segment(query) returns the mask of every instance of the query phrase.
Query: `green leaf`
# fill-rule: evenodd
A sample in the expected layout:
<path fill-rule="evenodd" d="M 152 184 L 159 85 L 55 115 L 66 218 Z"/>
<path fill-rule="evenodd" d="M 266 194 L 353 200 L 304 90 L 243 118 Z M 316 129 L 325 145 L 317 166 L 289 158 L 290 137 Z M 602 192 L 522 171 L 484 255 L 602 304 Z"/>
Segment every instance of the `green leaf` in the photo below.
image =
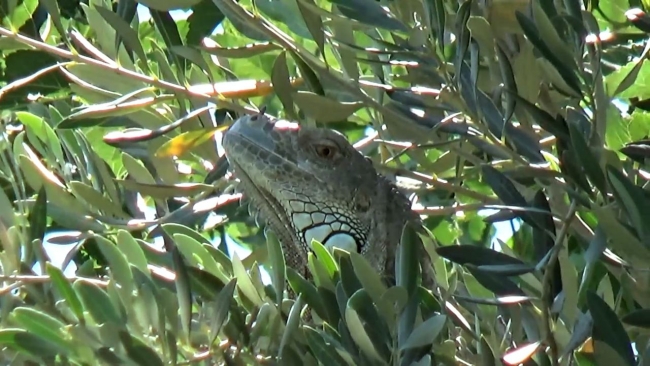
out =
<path fill-rule="evenodd" d="M 310 272 L 313 278 L 314 282 L 318 287 L 325 288 L 333 292 L 335 291 L 335 286 L 333 281 L 333 277 L 328 274 L 328 271 L 325 266 L 322 262 L 318 260 L 317 256 L 313 253 L 309 253 L 307 258 L 308 266 Z M 312 241 L 316 241 L 314 238 Z"/>
<path fill-rule="evenodd" d="M 587 305 L 593 319 L 592 337 L 595 342 L 602 342 L 612 348 L 621 358 L 623 362 L 630 366 L 636 365 L 635 359 L 629 338 L 624 328 L 620 322 L 615 312 L 610 309 L 606 302 L 593 292 L 587 294 Z M 594 348 L 599 348 L 597 343 Z"/>
<path fill-rule="evenodd" d="M 225 278 L 216 261 L 205 247 L 207 245 L 201 243 L 194 238 L 189 236 L 184 233 L 176 233 L 172 236 L 176 245 L 176 246 L 185 259 L 192 265 L 202 268 L 216 277 L 224 279 Z"/>
<path fill-rule="evenodd" d="M 348 300 L 347 307 L 352 308 L 356 311 L 364 326 L 366 332 L 372 342 L 374 348 L 382 359 L 389 359 L 391 355 L 391 351 L 388 346 L 394 341 L 387 325 L 379 315 L 375 303 L 365 289 L 360 289 L 353 294 Z"/>
<path fill-rule="evenodd" d="M 284 352 L 290 348 L 288 346 L 290 341 L 293 337 L 297 337 L 297 333 L 301 322 L 300 315 L 304 305 L 303 300 L 304 294 L 300 293 L 296 300 L 290 309 L 285 329 L 281 339 L 280 344 L 278 351 L 278 356 L 282 360 Z"/>
<path fill-rule="evenodd" d="M 9 28 L 13 31 L 16 32 L 29 20 L 32 18 L 33 14 L 36 9 L 38 5 L 38 0 L 24 0 L 20 2 L 14 1 L 2 7 L 6 7 L 8 11 L 8 18 L 5 18 L 3 22 Z M 9 4 L 13 4 L 12 8 Z"/>
<path fill-rule="evenodd" d="M 526 293 L 518 287 L 516 283 L 504 275 L 497 274 L 493 271 L 489 272 L 479 268 L 478 267 L 468 266 L 467 269 L 480 284 L 491 292 L 500 297 L 511 296 L 518 296 L 525 297 Z"/>
<path fill-rule="evenodd" d="M 488 248 L 471 245 L 450 245 L 436 248 L 436 253 L 450 261 L 463 265 L 468 264 L 472 264 L 477 266 L 484 265 L 525 265 L 525 263 L 519 259 L 497 251 Z"/>
<path fill-rule="evenodd" d="M 636 60 L 628 63 L 617 70 L 608 75 L 605 79 L 606 86 L 608 95 L 612 98 L 638 98 L 642 100 L 650 97 L 650 92 L 648 88 L 650 88 L 650 65 L 645 61 L 647 57 L 641 57 Z M 645 54 L 650 45 L 646 45 Z"/>
<path fill-rule="evenodd" d="M 319 296 L 319 300 L 322 304 L 327 316 L 323 319 L 330 324 L 337 324 L 342 319 L 342 315 L 340 311 L 339 306 L 336 295 L 336 288 L 333 284 L 331 289 L 325 288 L 319 286 L 317 290 Z"/>
<path fill-rule="evenodd" d="M 137 0 L 140 4 L 144 5 L 152 10 L 156 10 L 162 12 L 174 10 L 178 10 L 190 8 L 199 3 L 202 0 Z"/>
<path fill-rule="evenodd" d="M 16 307 L 11 314 L 11 318 L 13 322 L 29 332 L 39 337 L 60 348 L 60 352 L 67 354 L 71 351 L 71 344 L 64 339 L 63 329 L 66 325 L 59 320 L 45 313 L 33 308 L 23 307 Z"/>
<path fill-rule="evenodd" d="M 336 348 L 331 343 L 327 342 L 321 335 L 321 331 L 315 329 L 308 326 L 304 327 L 304 333 L 309 347 L 315 355 L 315 357 L 319 360 L 321 364 L 326 365 L 347 366 L 351 366 L 355 364 L 346 362 L 337 352 Z"/>
<path fill-rule="evenodd" d="M 55 0 L 39 0 L 40 4 L 45 7 L 52 20 L 53 23 L 60 35 L 66 34 L 65 30 L 62 23 L 58 2 Z"/>
<path fill-rule="evenodd" d="M 347 17 L 358 21 L 364 24 L 375 27 L 380 27 L 389 30 L 395 31 L 408 32 L 409 30 L 402 22 L 397 19 L 389 11 L 374 0 L 327 0 L 330 2 L 337 5 L 340 12 Z"/>
<path fill-rule="evenodd" d="M 625 365 L 625 359 L 618 353 L 609 344 L 599 341 L 593 340 L 593 347 L 594 351 L 593 354 L 597 366 L 624 365 Z M 632 363 L 627 365 L 633 365 Z"/>
<path fill-rule="evenodd" d="M 203 73 L 209 73 L 210 68 L 204 58 L 204 54 L 199 51 L 196 48 L 182 45 L 176 45 L 169 48 L 173 53 L 191 62 L 195 65 L 200 68 Z"/>
<path fill-rule="evenodd" d="M 394 317 L 398 317 L 407 304 L 409 297 L 405 288 L 398 286 L 392 286 L 382 296 L 377 304 L 379 312 L 390 325 Z"/>
<path fill-rule="evenodd" d="M 621 321 L 629 325 L 632 325 L 637 327 L 646 328 L 650 328 L 650 309 L 640 309 L 631 312 L 622 317 Z"/>
<path fill-rule="evenodd" d="M 617 199 L 624 208 L 631 222 L 636 229 L 639 236 L 646 247 L 650 248 L 650 231 L 646 223 L 650 222 L 650 202 L 649 197 L 643 189 L 635 185 L 618 170 L 613 167 L 608 165 L 606 168 L 608 177 L 612 188 Z"/>
<path fill-rule="evenodd" d="M 260 306 L 263 302 L 253 283 L 242 262 L 237 255 L 234 255 L 232 262 L 233 266 L 233 272 L 238 281 L 237 286 L 244 295 L 256 306 Z"/>
<path fill-rule="evenodd" d="M 386 286 L 383 284 L 379 275 L 372 267 L 368 261 L 360 254 L 355 252 L 350 252 L 350 259 L 356 275 L 363 286 L 374 302 L 377 302 L 386 291 Z"/>
<path fill-rule="evenodd" d="M 47 272 L 54 286 L 60 295 L 65 301 L 80 322 L 84 322 L 83 306 L 79 298 L 73 288 L 68 279 L 66 279 L 62 271 L 58 268 L 52 265 L 49 261 L 46 265 Z"/>
<path fill-rule="evenodd" d="M 290 1 L 262 0 L 256 0 L 255 2 L 256 6 L 259 10 L 270 18 L 270 19 L 286 25 L 290 31 L 302 38 L 311 39 L 311 35 L 306 24 L 307 19 L 304 19 L 299 10 L 299 1 L 294 2 Z"/>
<path fill-rule="evenodd" d="M 44 238 L 47 222 L 47 202 L 46 191 L 43 186 L 39 191 L 33 207 L 29 214 L 30 236 L 30 241 L 33 241 L 37 239 L 42 241 Z M 3 206 L 2 198 L 3 192 L 0 190 L 0 207 L 11 207 L 10 203 L 5 206 Z"/>
<path fill-rule="evenodd" d="M 558 33 L 558 27 L 554 25 L 549 17 L 554 14 L 547 14 L 543 8 L 541 2 L 537 1 L 531 3 L 532 9 L 532 15 L 540 37 L 548 47 L 548 49 L 552 50 L 559 60 L 563 60 L 563 65 L 571 69 L 575 69 L 577 65 L 574 59 L 574 55 L 565 42 Z"/>
<path fill-rule="evenodd" d="M 411 333 L 414 326 L 419 307 L 417 294 L 418 290 L 418 279 L 420 276 L 419 259 L 422 254 L 420 250 L 422 243 L 415 227 L 410 224 L 406 224 L 403 228 L 400 241 L 398 256 L 396 260 L 396 285 L 406 290 L 407 298 L 406 304 L 399 318 L 397 336 L 399 344 L 405 341 Z"/>
<path fill-rule="evenodd" d="M 529 207 L 528 203 L 515 186 L 505 175 L 489 165 L 483 165 L 481 168 L 485 180 L 495 193 L 499 199 L 501 199 L 505 205 L 523 208 Z M 531 226 L 537 226 L 537 224 L 527 211 L 517 211 L 515 214 Z"/>
<path fill-rule="evenodd" d="M 173 265 L 172 267 L 176 274 L 175 281 L 174 281 L 176 289 L 176 298 L 180 315 L 180 320 L 185 339 L 189 339 L 191 327 L 192 301 L 191 283 L 187 267 L 177 247 L 173 246 L 168 238 L 164 237 L 166 248 L 171 248 L 172 260 Z"/>
<path fill-rule="evenodd" d="M 339 265 L 341 278 L 341 282 L 345 291 L 348 296 L 350 296 L 357 291 L 363 287 L 359 279 L 356 275 L 350 259 L 349 253 L 334 247 L 334 256 L 337 257 Z"/>
<path fill-rule="evenodd" d="M 212 0 L 219 9 L 232 24 L 237 31 L 248 38 L 259 41 L 269 41 L 269 37 L 264 33 L 240 18 L 238 14 L 239 6 L 234 1 L 226 0 Z"/>
<path fill-rule="evenodd" d="M 192 8 L 192 14 L 187 18 L 188 30 L 186 37 L 186 41 L 187 45 L 199 45 L 202 41 L 204 37 L 208 37 L 214 30 L 224 19 L 224 15 L 216 6 L 213 1 L 207 0 L 203 0 Z"/>
<path fill-rule="evenodd" d="M 445 315 L 435 315 L 425 321 L 416 328 L 412 332 L 404 344 L 401 345 L 400 350 L 405 350 L 411 348 L 415 348 L 429 345 L 433 343 L 445 326 L 447 318 Z"/>
<path fill-rule="evenodd" d="M 494 35 L 490 25 L 486 18 L 479 16 L 472 15 L 468 18 L 466 26 L 472 37 L 479 45 L 480 53 L 491 59 L 495 56 L 494 47 Z"/>
<path fill-rule="evenodd" d="M 73 288 L 81 300 L 85 310 L 88 311 L 97 324 L 112 323 L 116 325 L 121 325 L 125 324 L 125 318 L 124 320 L 114 305 L 106 292 L 104 291 L 95 284 L 84 280 L 78 280 L 73 284 Z"/>
<path fill-rule="evenodd" d="M 501 113 L 497 108 L 491 99 L 483 92 L 477 89 L 475 92 L 477 104 L 481 114 L 487 125 L 490 131 L 500 140 L 502 137 L 505 126 L 504 125 L 504 119 Z"/>
<path fill-rule="evenodd" d="M 9 208 L 4 210 L 0 210 L 0 224 L 7 228 L 11 227 L 15 225 L 16 216 L 16 212 L 13 208 L 13 204 L 9 198 L 4 191 L 5 190 L 0 189 L 0 207 L 4 207 Z"/>
<path fill-rule="evenodd" d="M 49 170 L 44 166 L 40 160 L 35 156 L 33 152 L 28 152 L 30 157 L 20 154 L 15 154 L 18 158 L 20 167 L 27 183 L 33 189 L 37 191 L 44 187 L 47 193 L 48 201 L 61 207 L 65 207 L 74 213 L 85 213 L 86 211 L 81 203 L 80 203 L 71 195 L 65 191 L 63 183 Z"/>
<path fill-rule="evenodd" d="M 119 334 L 120 341 L 124 347 L 129 358 L 138 365 L 145 366 L 151 365 L 154 366 L 164 366 L 165 364 L 154 350 L 146 345 L 146 344 L 132 335 L 128 332 L 120 329 Z"/>
<path fill-rule="evenodd" d="M 126 153 L 122 153 L 122 162 L 128 173 L 135 180 L 140 183 L 151 184 L 155 186 L 156 182 L 155 180 L 149 171 L 145 168 L 143 164 L 130 155 Z"/>
<path fill-rule="evenodd" d="M 312 240 L 310 244 L 312 249 L 313 250 L 318 262 L 322 263 L 327 271 L 330 278 L 333 278 L 338 269 L 336 262 L 333 257 L 331 252 L 321 243 L 316 240 Z"/>
<path fill-rule="evenodd" d="M 309 31 L 313 39 L 318 46 L 320 52 L 323 54 L 325 53 L 325 35 L 323 29 L 323 24 L 321 16 L 315 11 L 306 4 L 300 1 L 295 2 L 298 6 L 301 15 L 304 20 L 305 24 Z"/>
<path fill-rule="evenodd" d="M 325 308 L 323 301 L 321 299 L 317 290 L 313 284 L 306 280 L 301 276 L 291 267 L 286 268 L 287 279 L 291 287 L 295 293 L 300 295 L 302 294 L 308 306 L 314 310 L 322 319 L 327 319 L 328 313 Z"/>
<path fill-rule="evenodd" d="M 296 104 L 308 117 L 312 118 L 318 122 L 324 123 L 344 121 L 354 113 L 363 107 L 363 103 L 359 102 L 348 102 L 344 103 L 336 101 L 330 98 L 313 93 L 304 91 L 299 91 L 293 94 L 293 100 Z"/>
<path fill-rule="evenodd" d="M 408 224 L 404 226 L 401 237 L 399 248 L 400 252 L 398 258 L 396 284 L 401 287 L 405 288 L 411 297 L 417 289 L 418 284 L 417 281 L 420 273 L 418 264 L 418 260 L 420 253 L 419 249 L 422 244 L 420 239 L 412 225 Z"/>
<path fill-rule="evenodd" d="M 276 292 L 276 301 L 279 306 L 282 302 L 285 285 L 286 264 L 281 245 L 276 236 L 271 231 L 265 232 L 267 238 L 267 242 L 269 259 L 271 264 L 272 278 L 273 285 Z"/>
<path fill-rule="evenodd" d="M 118 250 L 124 255 L 129 264 L 133 265 L 143 273 L 148 275 L 149 272 L 147 259 L 142 248 L 128 231 L 121 229 L 117 231 L 116 243 Z"/>
<path fill-rule="evenodd" d="M 288 119 L 297 119 L 297 115 L 295 113 L 293 95 L 293 87 L 291 84 L 291 79 L 287 65 L 286 52 L 281 52 L 276 59 L 273 65 L 271 78 L 273 89 L 283 106 L 284 112 L 286 114 Z"/>
<path fill-rule="evenodd" d="M 604 195 L 607 191 L 607 188 L 604 174 L 595 155 L 588 145 L 586 140 L 578 128 L 575 123 L 568 123 L 572 145 L 571 149 L 574 151 L 585 172 L 591 180 L 595 187 L 599 189 Z"/>
<path fill-rule="evenodd" d="M 128 50 L 137 54 L 141 61 L 141 65 L 148 71 L 147 57 L 139 40 L 137 32 L 121 17 L 114 12 L 102 6 L 95 6 L 96 10 L 112 28 L 116 31 L 116 35 L 119 40 L 124 43 L 125 46 Z"/>
<path fill-rule="evenodd" d="M 512 94 L 516 100 L 517 104 L 527 111 L 535 122 L 538 123 L 541 128 L 557 137 L 560 140 L 567 143 L 570 143 L 570 133 L 566 123 L 561 116 L 555 118 L 547 112 L 520 96 L 508 90 L 505 92 Z"/>
<path fill-rule="evenodd" d="M 350 307 L 346 307 L 345 314 L 345 321 L 351 336 L 357 346 L 371 359 L 377 362 L 378 365 L 385 365 L 386 363 L 377 352 L 373 343 L 365 329 L 357 311 Z"/>
<path fill-rule="evenodd" d="M 510 93 L 505 93 L 505 96 L 504 124 L 508 124 L 515 111 L 516 100 L 512 93 L 517 94 L 518 94 L 517 84 L 515 78 L 512 66 L 507 55 L 504 51 L 501 46 L 497 44 L 496 49 L 498 56 L 498 61 L 502 79 L 506 90 L 513 91 Z"/>
<path fill-rule="evenodd" d="M 211 326 L 210 328 L 211 340 L 210 344 L 212 344 L 218 336 L 229 313 L 231 301 L 232 301 L 237 282 L 237 279 L 232 279 L 219 293 L 216 298 L 214 303 L 211 307 Z"/>
<path fill-rule="evenodd" d="M 650 51 L 650 42 L 646 42 L 646 45 L 642 54 L 637 61 L 632 62 L 611 74 L 606 78 L 606 82 L 610 88 L 613 84 L 612 80 L 620 75 L 622 75 L 627 72 L 613 91 L 610 96 L 612 98 L 616 97 L 627 90 L 631 87 L 639 88 L 636 85 L 637 80 Z"/>
<path fill-rule="evenodd" d="M 553 66 L 559 73 L 564 81 L 571 89 L 566 91 L 575 93 L 575 97 L 582 96 L 582 93 L 579 80 L 574 71 L 570 66 L 555 53 L 551 49 L 544 38 L 548 34 L 540 34 L 540 30 L 531 19 L 518 10 L 515 14 L 518 22 L 528 39 Z"/>
<path fill-rule="evenodd" d="M 45 358 L 48 357 L 54 357 L 62 353 L 64 350 L 38 336 L 21 329 L 4 328 L 6 329 L 0 329 L 0 345 L 4 345 L 17 350 L 22 350 L 33 356 Z"/>
<path fill-rule="evenodd" d="M 634 235 L 624 226 L 618 221 L 611 209 L 598 207 L 593 207 L 592 212 L 597 217 L 598 221 L 606 235 L 610 240 L 612 250 L 628 260 L 635 258 L 644 261 L 650 261 L 650 250 Z"/>
<path fill-rule="evenodd" d="M 95 239 L 101 252 L 108 262 L 109 267 L 111 270 L 111 276 L 121 288 L 122 296 L 128 296 L 122 299 L 126 303 L 128 303 L 130 297 L 133 293 L 133 275 L 128 262 L 124 255 L 115 244 L 102 236 L 96 235 Z"/>
<path fill-rule="evenodd" d="M 73 181 L 68 183 L 68 185 L 73 194 L 82 202 L 83 202 L 92 208 L 106 215 L 127 220 L 129 217 L 116 202 L 114 202 L 90 186 L 78 181 Z"/>
<path fill-rule="evenodd" d="M 26 126 L 28 130 L 36 135 L 42 142 L 46 144 L 51 153 L 52 158 L 61 165 L 65 161 L 60 141 L 53 129 L 44 119 L 31 113 L 22 111 L 16 112 L 16 117 Z"/>

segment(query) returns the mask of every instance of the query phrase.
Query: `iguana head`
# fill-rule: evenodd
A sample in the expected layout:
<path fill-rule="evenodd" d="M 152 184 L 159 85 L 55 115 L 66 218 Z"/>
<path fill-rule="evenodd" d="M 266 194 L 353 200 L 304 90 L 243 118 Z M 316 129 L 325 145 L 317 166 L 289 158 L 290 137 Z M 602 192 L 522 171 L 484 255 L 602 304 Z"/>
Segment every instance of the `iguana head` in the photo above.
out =
<path fill-rule="evenodd" d="M 279 238 L 285 249 L 285 256 L 296 255 L 294 265 L 306 265 L 306 257 L 312 237 L 330 248 L 335 246 L 350 251 L 356 251 L 365 255 L 372 265 L 383 271 L 386 259 L 385 242 L 392 239 L 398 241 L 404 219 L 397 223 L 399 227 L 396 238 L 389 238 L 389 224 L 409 206 L 406 198 L 396 191 L 391 183 L 377 173 L 371 162 L 355 149 L 342 134 L 330 129 L 303 126 L 283 120 L 275 120 L 261 114 L 239 118 L 224 135 L 223 144 L 229 162 L 240 181 L 243 192 L 261 212 L 267 223 Z M 299 253 L 286 253 L 292 250 Z"/>

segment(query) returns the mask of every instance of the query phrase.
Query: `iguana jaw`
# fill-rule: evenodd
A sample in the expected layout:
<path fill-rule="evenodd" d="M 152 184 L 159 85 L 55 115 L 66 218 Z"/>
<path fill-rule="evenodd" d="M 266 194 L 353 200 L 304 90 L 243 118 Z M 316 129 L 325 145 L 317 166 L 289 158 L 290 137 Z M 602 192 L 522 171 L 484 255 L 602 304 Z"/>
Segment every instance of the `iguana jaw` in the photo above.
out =
<path fill-rule="evenodd" d="M 306 254 L 302 248 L 295 246 L 302 241 L 296 233 L 291 222 L 288 217 L 285 210 L 277 199 L 269 192 L 262 187 L 256 184 L 245 171 L 238 166 L 236 162 L 230 161 L 232 166 L 240 181 L 238 189 L 245 192 L 247 199 L 251 201 L 252 207 L 260 213 L 263 220 L 272 230 L 282 246 L 284 253 L 293 258 L 294 265 L 306 266 L 307 262 Z"/>

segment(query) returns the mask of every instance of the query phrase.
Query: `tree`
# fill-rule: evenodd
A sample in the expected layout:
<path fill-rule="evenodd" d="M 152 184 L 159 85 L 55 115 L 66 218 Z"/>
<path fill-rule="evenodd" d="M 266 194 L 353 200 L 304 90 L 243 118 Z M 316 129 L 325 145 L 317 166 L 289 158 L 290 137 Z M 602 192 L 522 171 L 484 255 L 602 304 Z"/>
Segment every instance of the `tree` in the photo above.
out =
<path fill-rule="evenodd" d="M 162 364 L 513 365 L 640 365 L 648 362 L 650 220 L 647 167 L 650 120 L 647 54 L 649 23 L 641 2 L 604 1 L 370 1 L 278 0 L 52 1 L 23 0 L 3 3 L 1 9 L 0 240 L 1 246 L 0 357 L 6 364 Z M 364 153 L 382 164 L 385 173 L 399 173 L 417 181 L 415 192 L 430 237 L 404 231 L 402 249 L 423 241 L 434 263 L 436 288 L 394 286 L 380 291 L 359 280 L 376 277 L 357 257 L 343 255 L 338 263 L 324 254 L 313 262 L 331 276 L 315 284 L 298 277 L 289 282 L 300 295 L 294 299 L 282 297 L 261 276 L 280 247 L 272 235 L 265 236 L 228 188 L 227 163 L 218 147 L 219 136 L 232 120 L 263 107 L 275 116 L 338 129 L 355 142 L 372 130 L 380 140 L 365 147 Z M 44 243 L 74 245 L 61 268 L 52 264 Z M 513 238 L 493 245 L 494 223 L 513 222 Z M 310 323 L 299 316 L 306 304 L 324 321 Z M 226 245 L 230 239 L 251 252 L 242 257 Z M 71 277 L 62 272 L 68 262 L 78 267 Z"/>

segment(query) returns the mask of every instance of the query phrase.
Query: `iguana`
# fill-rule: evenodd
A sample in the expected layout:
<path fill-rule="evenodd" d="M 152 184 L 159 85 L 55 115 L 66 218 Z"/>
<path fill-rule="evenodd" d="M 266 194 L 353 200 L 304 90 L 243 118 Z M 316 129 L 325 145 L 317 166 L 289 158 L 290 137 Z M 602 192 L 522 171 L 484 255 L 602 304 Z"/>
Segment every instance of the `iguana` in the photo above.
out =
<path fill-rule="evenodd" d="M 410 200 L 387 178 L 378 174 L 371 160 L 356 150 L 341 133 L 331 129 L 305 126 L 293 122 L 269 117 L 261 113 L 257 115 L 250 115 L 239 118 L 223 136 L 222 144 L 231 168 L 240 181 L 239 187 L 278 238 L 283 248 L 286 264 L 308 278 L 307 259 L 313 237 L 329 248 L 335 246 L 362 254 L 387 283 L 394 283 L 395 255 L 404 226 L 408 221 L 421 226 L 420 217 L 412 210 Z"/>

